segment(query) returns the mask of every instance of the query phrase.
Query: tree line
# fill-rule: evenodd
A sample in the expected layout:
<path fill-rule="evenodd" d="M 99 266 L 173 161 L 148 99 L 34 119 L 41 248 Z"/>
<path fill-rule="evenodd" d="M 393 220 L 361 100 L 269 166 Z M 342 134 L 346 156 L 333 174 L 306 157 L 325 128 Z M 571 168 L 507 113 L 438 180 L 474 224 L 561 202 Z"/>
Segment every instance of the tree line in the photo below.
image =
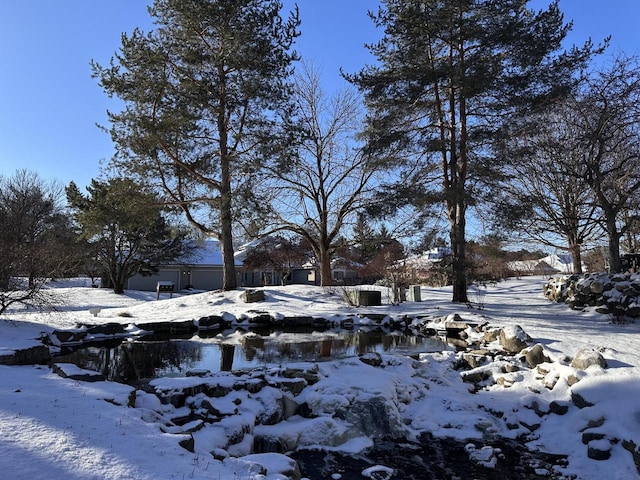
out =
<path fill-rule="evenodd" d="M 349 87 L 329 94 L 323 91 L 320 72 L 295 52 L 295 40 L 303 31 L 297 8 L 285 13 L 277 0 L 155 0 L 149 10 L 155 26 L 149 33 L 137 29 L 122 36 L 122 44 L 108 65 L 92 62 L 93 75 L 107 95 L 121 99 L 123 109 L 108 113 L 109 124 L 104 126 L 117 148 L 108 170 L 116 178 L 126 179 L 151 196 L 161 216 L 180 214 L 194 230 L 218 238 L 223 252 L 224 290 L 237 288 L 233 251 L 239 239 L 289 233 L 304 238 L 318 262 L 322 285 L 331 284 L 330 264 L 359 219 L 387 224 L 413 238 L 432 238 L 435 219 L 443 218 L 447 225 L 454 302 L 466 302 L 471 262 L 468 255 L 467 222 L 471 211 L 482 213 L 493 227 L 492 234 L 505 239 L 517 234 L 571 252 L 579 269 L 581 248 L 606 237 L 611 270 L 619 269 L 620 239 L 636 228 L 638 197 L 638 100 L 640 72 L 635 58 L 620 55 L 598 69 L 594 64 L 606 51 L 608 41 L 564 47 L 572 23 L 565 22 L 557 0 L 540 10 L 530 9 L 528 0 L 384 0 L 368 16 L 384 34 L 379 42 L 365 46 L 377 61 L 355 73 L 342 73 Z M 88 199 L 70 185 L 66 193 L 80 221 Z"/>

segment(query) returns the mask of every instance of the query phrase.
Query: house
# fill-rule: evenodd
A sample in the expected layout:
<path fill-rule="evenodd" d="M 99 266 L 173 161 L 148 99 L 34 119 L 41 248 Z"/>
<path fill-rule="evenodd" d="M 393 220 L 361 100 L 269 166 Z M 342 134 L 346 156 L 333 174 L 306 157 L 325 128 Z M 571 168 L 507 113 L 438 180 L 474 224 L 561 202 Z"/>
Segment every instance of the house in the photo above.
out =
<path fill-rule="evenodd" d="M 567 254 L 553 254 L 537 260 L 513 261 L 507 263 L 508 269 L 516 275 L 544 275 L 567 274 L 572 274 L 574 271 L 573 261 L 571 256 Z M 583 270 L 585 268 L 583 264 Z"/>
<path fill-rule="evenodd" d="M 303 284 L 316 285 L 316 270 L 307 260 L 307 256 L 287 240 L 276 236 L 268 236 L 254 240 L 239 247 L 235 254 L 236 261 L 243 265 L 241 286 L 252 287 L 269 285 L 292 284 Z"/>
<path fill-rule="evenodd" d="M 566 274 L 570 274 L 574 272 L 573 260 L 571 256 L 567 254 L 553 254 L 539 260 L 548 264 L 551 268 L 555 270 L 559 273 Z"/>
<path fill-rule="evenodd" d="M 219 242 L 215 239 L 207 239 L 197 245 L 194 251 L 185 257 L 179 258 L 164 265 L 158 266 L 158 271 L 149 275 L 136 274 L 129 279 L 127 288 L 132 290 L 155 291 L 158 282 L 173 282 L 176 291 L 188 289 L 201 290 L 216 290 L 222 288 L 223 282 L 222 254 Z M 241 280 L 241 261 L 236 260 L 238 284 Z"/>
<path fill-rule="evenodd" d="M 242 275 L 242 285 L 248 287 L 287 284 L 320 285 L 320 278 L 317 263 L 313 254 L 286 239 L 275 236 L 268 236 L 253 241 L 239 247 L 236 253 L 236 259 L 244 265 Z M 342 257 L 336 257 L 331 261 L 332 279 L 335 284 L 355 284 L 360 282 L 359 271 L 363 266 Z M 258 261 L 254 261 L 257 256 Z"/>
<path fill-rule="evenodd" d="M 516 276 L 541 275 L 547 276 L 558 273 L 558 270 L 554 269 L 547 262 L 540 260 L 524 260 L 520 261 L 513 261 L 507 262 L 507 269 Z"/>

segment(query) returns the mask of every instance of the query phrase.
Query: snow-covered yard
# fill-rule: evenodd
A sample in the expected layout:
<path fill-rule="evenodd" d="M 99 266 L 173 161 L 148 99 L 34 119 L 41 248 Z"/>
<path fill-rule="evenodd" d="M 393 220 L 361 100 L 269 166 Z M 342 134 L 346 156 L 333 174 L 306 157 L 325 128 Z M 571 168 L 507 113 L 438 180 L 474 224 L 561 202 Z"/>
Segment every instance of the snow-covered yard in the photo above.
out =
<path fill-rule="evenodd" d="M 365 425 L 357 428 L 349 410 L 377 398 L 385 413 L 387 426 L 410 440 L 424 433 L 468 441 L 468 457 L 490 469 L 502 459 L 490 440 L 501 437 L 523 439 L 529 449 L 567 456 L 567 464 L 539 474 L 591 479 L 640 477 L 632 452 L 640 458 L 640 324 L 617 325 L 591 309 L 573 311 L 542 296 L 543 279 L 533 277 L 507 281 L 469 293 L 476 308 L 450 304 L 451 289 L 422 288 L 420 303 L 387 304 L 365 309 L 394 317 L 424 315 L 433 321 L 456 313 L 466 321 L 513 330 L 519 325 L 530 338 L 529 346 L 539 345 L 546 360 L 531 369 L 522 356 L 491 352 L 497 340 L 474 354 L 450 351 L 421 355 L 419 359 L 384 354 L 375 362 L 352 358 L 288 366 L 315 374 L 315 380 L 289 399 L 313 409 L 314 417 L 291 415 L 276 423 L 255 421 L 284 395 L 267 385 L 259 395 L 233 389 L 217 398 L 217 410 L 233 412 L 222 422 L 207 424 L 190 433 L 184 424 L 178 432 L 167 426 L 181 407 L 163 403 L 156 396 L 113 382 L 83 382 L 59 377 L 46 366 L 0 366 L 0 470 L 4 479 L 279 479 L 295 477 L 295 465 L 284 455 L 276 453 L 252 454 L 251 442 L 258 438 L 276 438 L 296 448 L 321 447 L 352 452 L 371 446 L 376 440 L 376 428 Z M 154 292 L 128 292 L 123 296 L 79 284 L 57 284 L 50 290 L 58 305 L 57 312 L 12 311 L 0 318 L 0 356 L 36 344 L 41 332 L 75 328 L 76 324 L 133 323 L 196 319 L 210 315 L 229 315 L 241 320 L 257 305 L 242 303 L 239 292 L 211 292 L 157 299 Z M 363 310 L 345 304 L 339 291 L 306 286 L 266 287 L 267 299 L 258 309 L 280 315 L 305 315 L 337 319 Z M 155 384 L 159 392 L 182 388 L 186 382 L 225 382 L 230 373 L 199 377 L 160 379 Z M 600 353 L 607 366 L 594 365 L 581 369 L 571 365 L 572 360 L 586 351 Z M 389 465 L 362 470 L 363 478 L 394 478 Z M 232 446 L 222 437 L 236 432 L 239 424 L 242 432 Z M 179 445 L 186 437 L 196 440 L 191 452 Z M 461 368 L 467 357 L 485 360 Z M 484 334 L 468 330 L 469 342 Z M 263 377 L 277 376 L 278 372 L 265 371 Z M 341 409 L 347 411 L 338 419 L 334 414 Z M 478 374 L 476 381 L 469 381 L 469 374 Z M 195 395 L 192 404 L 204 401 Z"/>

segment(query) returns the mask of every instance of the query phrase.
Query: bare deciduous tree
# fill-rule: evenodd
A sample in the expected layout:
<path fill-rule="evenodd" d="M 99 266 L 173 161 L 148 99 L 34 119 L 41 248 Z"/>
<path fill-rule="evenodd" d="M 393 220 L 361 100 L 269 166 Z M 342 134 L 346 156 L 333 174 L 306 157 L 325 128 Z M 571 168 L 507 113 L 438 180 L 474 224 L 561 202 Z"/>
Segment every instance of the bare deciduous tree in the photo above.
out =
<path fill-rule="evenodd" d="M 622 55 L 614 58 L 612 64 L 601 69 L 589 78 L 584 89 L 580 93 L 577 104 L 577 111 L 580 116 L 579 126 L 580 130 L 579 137 L 583 153 L 581 174 L 602 213 L 602 224 L 608 238 L 609 269 L 613 272 L 621 270 L 620 253 L 620 240 L 628 229 L 635 224 L 635 218 L 625 218 L 626 214 L 637 207 L 637 197 L 640 190 L 640 178 L 638 174 L 640 170 L 640 66 L 636 57 L 627 57 Z"/>
<path fill-rule="evenodd" d="M 73 232 L 62 207 L 63 191 L 61 186 L 55 182 L 47 182 L 33 172 L 20 170 L 10 177 L 0 177 L 0 314 L 13 304 L 36 305 L 45 302 L 46 296 L 42 295 L 41 288 L 48 279 L 64 274 L 70 262 L 67 255 Z"/>
<path fill-rule="evenodd" d="M 272 169 L 271 173 L 274 184 L 274 197 L 273 204 L 278 228 L 292 231 L 305 239 L 312 248 L 319 266 L 321 285 L 332 285 L 331 264 L 332 256 L 343 243 L 341 233 L 346 225 L 355 221 L 357 212 L 361 211 L 370 199 L 370 192 L 377 166 L 357 147 L 356 138 L 361 122 L 360 100 L 355 91 L 348 89 L 328 98 L 322 89 L 319 72 L 311 66 L 305 65 L 301 74 L 296 78 L 295 95 L 302 134 L 297 155 L 288 168 Z"/>
<path fill-rule="evenodd" d="M 495 215 L 497 224 L 510 230 L 526 240 L 532 240 L 555 249 L 567 249 L 571 254 L 575 273 L 582 273 L 581 249 L 586 242 L 600 237 L 601 233 L 598 222 L 599 214 L 591 192 L 586 188 L 580 174 L 584 173 L 583 152 L 579 138 L 580 134 L 579 122 L 574 100 L 566 99 L 545 112 L 515 123 L 512 127 L 512 135 L 507 135 L 502 144 L 504 155 L 513 159 L 506 167 L 504 176 L 507 181 L 498 200 Z"/>

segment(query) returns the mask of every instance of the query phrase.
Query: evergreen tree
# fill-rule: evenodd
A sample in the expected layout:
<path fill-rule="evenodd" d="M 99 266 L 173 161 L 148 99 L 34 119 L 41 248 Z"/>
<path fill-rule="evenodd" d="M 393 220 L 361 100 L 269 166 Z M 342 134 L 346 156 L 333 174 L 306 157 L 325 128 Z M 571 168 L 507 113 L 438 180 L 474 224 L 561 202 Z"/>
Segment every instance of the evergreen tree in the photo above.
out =
<path fill-rule="evenodd" d="M 547 99 L 564 95 L 569 88 L 576 68 L 583 65 L 594 51 L 590 42 L 566 52 L 561 51 L 561 43 L 571 26 L 565 23 L 556 0 L 546 10 L 534 11 L 527 8 L 528 0 L 382 0 L 383 6 L 372 17 L 376 25 L 384 29 L 384 36 L 378 43 L 368 46 L 379 62 L 347 77 L 364 92 L 369 110 L 368 135 L 369 148 L 374 152 L 386 152 L 390 161 L 403 162 L 412 175 L 406 177 L 414 182 L 418 200 L 435 192 L 425 188 L 427 180 L 419 172 L 432 172 L 434 163 L 439 165 L 439 198 L 444 203 L 450 227 L 454 302 L 467 302 L 467 262 L 465 248 L 466 209 L 477 198 L 474 188 L 478 181 L 495 175 L 495 160 L 488 147 L 510 116 L 524 114 Z"/>
<path fill-rule="evenodd" d="M 280 16 L 281 3 L 275 0 L 156 0 L 149 10 L 157 28 L 146 34 L 137 29 L 130 35 L 123 35 L 121 49 L 108 67 L 93 63 L 94 75 L 108 94 L 119 97 L 126 105 L 120 113 L 109 113 L 111 135 L 118 149 L 114 164 L 118 169 L 154 185 L 164 194 L 164 202 L 182 211 L 190 223 L 204 233 L 216 236 L 220 241 L 223 257 L 223 289 L 236 289 L 233 237 L 233 222 L 241 217 L 237 211 L 245 206 L 242 200 L 252 201 L 255 188 L 253 181 L 265 162 L 279 155 L 287 144 L 283 126 L 288 114 L 290 89 L 287 81 L 296 54 L 290 50 L 299 26 L 297 10 L 285 21 Z M 253 201 L 247 215 L 261 205 Z"/>
<path fill-rule="evenodd" d="M 146 191 L 129 179 L 112 179 L 107 182 L 92 181 L 91 185 L 87 187 L 88 195 L 83 195 L 73 181 L 66 189 L 67 200 L 74 214 L 75 220 L 80 227 L 82 237 L 95 247 L 96 256 L 95 260 L 101 267 L 110 285 L 117 294 L 123 293 L 128 279 L 137 273 L 155 272 L 158 262 L 172 260 L 188 252 L 189 244 L 185 241 L 185 235 L 170 228 L 163 218 L 155 194 Z"/>

